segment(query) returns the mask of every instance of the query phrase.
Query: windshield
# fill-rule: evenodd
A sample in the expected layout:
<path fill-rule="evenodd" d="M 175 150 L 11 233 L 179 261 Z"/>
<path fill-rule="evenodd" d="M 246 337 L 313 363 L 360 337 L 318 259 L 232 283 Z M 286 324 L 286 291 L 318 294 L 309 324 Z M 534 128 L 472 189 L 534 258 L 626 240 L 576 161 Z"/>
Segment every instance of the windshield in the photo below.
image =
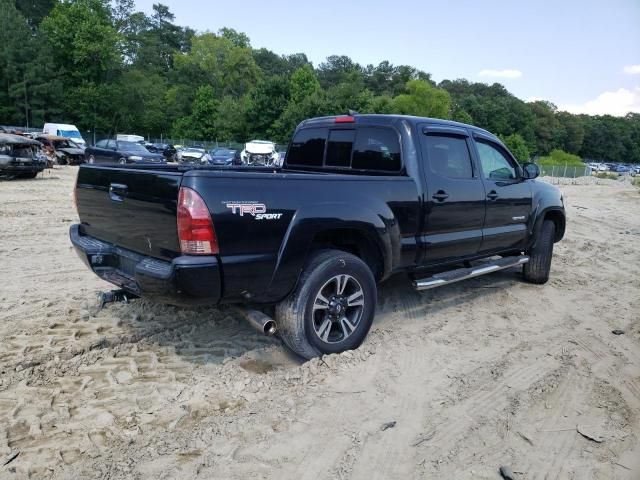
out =
<path fill-rule="evenodd" d="M 73 144 L 70 142 L 66 140 L 59 140 L 53 142 L 55 148 L 76 148 L 75 144 Z"/>
<path fill-rule="evenodd" d="M 149 153 L 147 149 L 141 145 L 137 143 L 131 142 L 119 141 L 118 144 L 119 149 L 125 151 L 137 153 Z"/>
<path fill-rule="evenodd" d="M 65 137 L 78 139 L 82 139 L 82 138 L 79 131 L 77 130 L 58 130 L 58 135 L 61 136 Z"/>

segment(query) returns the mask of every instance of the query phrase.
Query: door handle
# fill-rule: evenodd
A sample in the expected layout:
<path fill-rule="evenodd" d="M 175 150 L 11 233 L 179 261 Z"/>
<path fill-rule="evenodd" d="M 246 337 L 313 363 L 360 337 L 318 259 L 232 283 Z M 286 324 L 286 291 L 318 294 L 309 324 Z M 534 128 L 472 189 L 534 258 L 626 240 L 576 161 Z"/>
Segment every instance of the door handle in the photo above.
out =
<path fill-rule="evenodd" d="M 497 199 L 498 197 L 497 191 L 493 190 L 487 194 L 487 198 L 492 201 Z"/>
<path fill-rule="evenodd" d="M 121 202 L 124 200 L 124 196 L 128 189 L 127 185 L 115 183 L 111 183 L 109 187 L 109 195 L 111 200 Z"/>
<path fill-rule="evenodd" d="M 442 190 L 438 190 L 434 195 L 433 193 L 432 198 L 440 202 L 442 202 L 448 198 L 449 196 L 447 193 Z"/>

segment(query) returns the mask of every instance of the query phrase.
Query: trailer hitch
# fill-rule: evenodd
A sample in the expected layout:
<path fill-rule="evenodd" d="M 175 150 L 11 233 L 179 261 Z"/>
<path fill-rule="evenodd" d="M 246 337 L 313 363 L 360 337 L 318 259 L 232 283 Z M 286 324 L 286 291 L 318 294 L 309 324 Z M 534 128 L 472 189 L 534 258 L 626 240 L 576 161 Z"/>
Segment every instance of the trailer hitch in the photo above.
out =
<path fill-rule="evenodd" d="M 128 304 L 131 299 L 139 298 L 133 294 L 122 289 L 121 289 L 104 292 L 100 292 L 98 296 L 99 302 L 99 306 L 98 311 L 102 310 L 107 304 L 116 302 L 120 302 Z"/>

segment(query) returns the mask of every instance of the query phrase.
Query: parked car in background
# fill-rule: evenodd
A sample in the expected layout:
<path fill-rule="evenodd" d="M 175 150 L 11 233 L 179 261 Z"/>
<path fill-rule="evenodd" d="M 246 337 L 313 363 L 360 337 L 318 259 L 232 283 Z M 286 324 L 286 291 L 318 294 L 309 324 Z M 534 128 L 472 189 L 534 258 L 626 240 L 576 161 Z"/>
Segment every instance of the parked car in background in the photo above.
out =
<path fill-rule="evenodd" d="M 211 159 L 209 163 L 215 165 L 232 165 L 233 161 L 239 154 L 238 150 L 223 147 L 219 147 L 209 151 L 209 155 Z"/>
<path fill-rule="evenodd" d="M 241 163 L 245 165 L 260 166 L 280 166 L 282 165 L 279 154 L 276 150 L 276 146 L 273 142 L 261 140 L 254 140 L 245 144 L 245 147 L 240 156 Z"/>
<path fill-rule="evenodd" d="M 631 169 L 631 168 L 625 165 L 618 165 L 614 167 L 613 171 L 620 174 L 626 174 L 630 173 Z"/>
<path fill-rule="evenodd" d="M 46 134 L 59 136 L 68 138 L 72 140 L 76 143 L 83 147 L 86 147 L 86 143 L 77 127 L 71 124 L 45 123 L 42 133 Z"/>
<path fill-rule="evenodd" d="M 608 170 L 608 169 L 607 165 L 601 163 L 593 162 L 588 164 L 588 165 L 592 172 L 603 172 Z"/>
<path fill-rule="evenodd" d="M 53 135 L 40 134 L 34 138 L 42 144 L 43 151 L 50 160 L 62 165 L 78 165 L 84 162 L 84 153 L 85 149 L 67 138 Z"/>
<path fill-rule="evenodd" d="M 45 159 L 38 154 L 42 145 L 38 141 L 14 134 L 0 133 L 0 175 L 12 178 L 35 178 L 37 174 L 46 168 L 47 164 Z"/>
<path fill-rule="evenodd" d="M 177 150 L 172 144 L 164 143 L 145 143 L 144 146 L 152 153 L 158 153 L 163 155 L 167 161 L 174 161 L 176 157 Z"/>
<path fill-rule="evenodd" d="M 87 147 L 85 151 L 85 158 L 88 163 L 118 163 L 122 164 L 133 163 L 166 163 L 163 155 L 149 152 L 146 148 L 138 143 L 111 139 L 105 139 L 97 142 L 95 146 Z"/>
<path fill-rule="evenodd" d="M 178 152 L 177 155 L 178 161 L 182 162 L 193 163 L 209 163 L 211 158 L 204 148 L 191 147 L 185 148 Z"/>

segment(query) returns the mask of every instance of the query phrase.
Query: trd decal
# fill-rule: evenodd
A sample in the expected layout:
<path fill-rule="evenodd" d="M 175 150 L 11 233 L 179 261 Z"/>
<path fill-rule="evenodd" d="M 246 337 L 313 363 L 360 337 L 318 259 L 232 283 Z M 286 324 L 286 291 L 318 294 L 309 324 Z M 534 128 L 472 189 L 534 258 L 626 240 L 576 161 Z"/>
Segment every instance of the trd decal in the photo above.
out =
<path fill-rule="evenodd" d="M 227 208 L 229 208 L 233 214 L 237 214 L 241 216 L 249 215 L 253 216 L 257 220 L 276 220 L 281 218 L 282 213 L 267 213 L 267 208 L 265 204 L 259 203 L 226 202 L 225 203 Z"/>

